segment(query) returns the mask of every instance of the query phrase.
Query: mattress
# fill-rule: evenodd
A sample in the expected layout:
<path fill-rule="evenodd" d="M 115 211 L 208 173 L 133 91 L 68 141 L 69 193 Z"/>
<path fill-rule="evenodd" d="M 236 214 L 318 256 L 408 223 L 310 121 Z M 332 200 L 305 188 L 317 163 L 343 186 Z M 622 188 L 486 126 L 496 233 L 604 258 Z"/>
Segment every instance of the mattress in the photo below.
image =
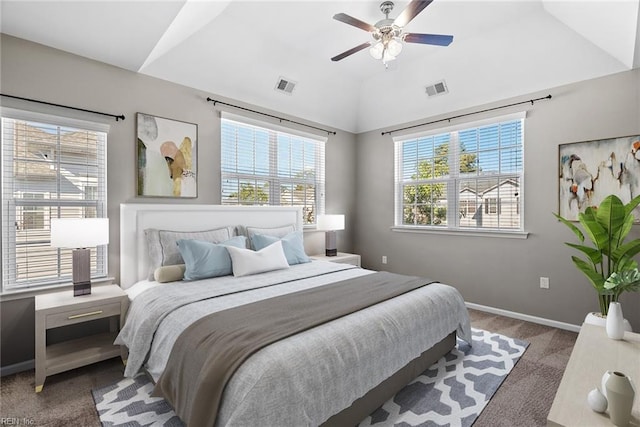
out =
<path fill-rule="evenodd" d="M 460 294 L 451 286 L 435 283 L 272 344 L 251 356 L 238 370 L 227 385 L 217 419 L 218 425 L 317 425 L 339 412 L 453 331 L 466 340 L 471 340 L 468 315 Z M 131 302 L 127 320 L 116 342 L 128 346 L 130 352 L 125 375 L 132 376 L 144 368 L 156 381 L 166 365 L 173 344 L 184 329 L 206 314 L 263 299 L 371 273 L 367 270 L 348 265 L 316 261 L 284 270 L 239 278 L 229 276 L 192 282 L 178 282 L 163 284 L 152 282 L 138 284 L 128 290 Z"/>

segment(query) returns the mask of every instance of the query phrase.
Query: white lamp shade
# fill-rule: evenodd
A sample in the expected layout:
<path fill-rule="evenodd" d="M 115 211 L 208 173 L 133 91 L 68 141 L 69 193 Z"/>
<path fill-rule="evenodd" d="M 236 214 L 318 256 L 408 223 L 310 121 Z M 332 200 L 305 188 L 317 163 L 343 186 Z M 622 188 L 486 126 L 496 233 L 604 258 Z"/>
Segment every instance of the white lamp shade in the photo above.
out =
<path fill-rule="evenodd" d="M 388 50 L 387 49 L 384 53 L 382 60 L 384 64 L 385 63 L 393 61 L 397 58 L 396 57 L 390 54 Z"/>
<path fill-rule="evenodd" d="M 387 45 L 388 53 L 395 58 L 396 57 L 401 53 L 403 47 L 402 43 L 401 43 L 395 39 L 391 39 Z"/>
<path fill-rule="evenodd" d="M 382 57 L 384 48 L 383 43 L 379 42 L 369 49 L 370 54 L 373 58 L 378 60 L 383 58 Z"/>
<path fill-rule="evenodd" d="M 317 230 L 328 230 L 332 231 L 337 230 L 345 230 L 345 215 L 340 214 L 338 215 L 318 215 L 317 220 Z"/>
<path fill-rule="evenodd" d="M 84 248 L 107 244 L 109 243 L 109 223 L 108 218 L 79 218 L 75 219 L 63 218 L 51 218 L 51 246 L 59 248 Z"/>

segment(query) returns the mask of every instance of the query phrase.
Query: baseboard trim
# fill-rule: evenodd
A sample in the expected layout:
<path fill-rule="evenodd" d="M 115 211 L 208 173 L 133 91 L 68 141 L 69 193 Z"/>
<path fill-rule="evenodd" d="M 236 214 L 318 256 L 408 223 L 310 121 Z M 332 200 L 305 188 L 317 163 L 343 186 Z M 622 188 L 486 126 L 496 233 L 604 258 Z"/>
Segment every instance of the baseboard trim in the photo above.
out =
<path fill-rule="evenodd" d="M 0 367 L 0 377 L 2 377 L 20 372 L 26 371 L 30 370 L 35 369 L 35 359 L 26 361 L 15 364 Z"/>
<path fill-rule="evenodd" d="M 517 319 L 548 326 L 549 326 L 574 332 L 580 332 L 580 326 L 539 317 L 506 310 L 488 306 L 467 302 L 464 304 L 469 308 L 481 311 Z"/>

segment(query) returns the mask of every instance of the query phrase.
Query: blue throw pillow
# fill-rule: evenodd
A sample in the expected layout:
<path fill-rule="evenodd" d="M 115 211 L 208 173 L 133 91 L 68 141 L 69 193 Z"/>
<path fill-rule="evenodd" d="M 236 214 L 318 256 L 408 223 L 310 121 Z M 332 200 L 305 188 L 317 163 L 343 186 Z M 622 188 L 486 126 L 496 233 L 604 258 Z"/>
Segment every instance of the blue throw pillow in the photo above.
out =
<path fill-rule="evenodd" d="M 311 261 L 305 252 L 303 242 L 303 235 L 302 231 L 294 231 L 281 238 L 262 234 L 253 234 L 251 238 L 252 245 L 256 251 L 260 250 L 280 240 L 282 241 L 283 249 L 289 265 L 293 265 L 302 263 L 306 263 Z"/>
<path fill-rule="evenodd" d="M 216 244 L 200 240 L 182 239 L 177 241 L 178 247 L 185 264 L 184 280 L 189 281 L 207 278 L 223 276 L 232 274 L 232 265 L 231 258 L 228 251 L 225 246 L 232 246 L 242 248 L 246 248 L 246 236 L 237 236 L 223 242 Z"/>

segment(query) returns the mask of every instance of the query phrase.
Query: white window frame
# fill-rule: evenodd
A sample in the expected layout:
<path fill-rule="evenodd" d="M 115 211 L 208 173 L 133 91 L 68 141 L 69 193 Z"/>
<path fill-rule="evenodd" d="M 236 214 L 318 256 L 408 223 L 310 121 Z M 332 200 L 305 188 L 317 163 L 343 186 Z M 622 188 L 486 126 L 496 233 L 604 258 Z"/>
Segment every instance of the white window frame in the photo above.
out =
<path fill-rule="evenodd" d="M 514 238 L 527 238 L 528 234 L 525 230 L 524 205 L 524 187 L 525 125 L 526 111 L 514 113 L 461 124 L 457 125 L 431 129 L 423 132 L 393 136 L 394 146 L 394 225 L 390 228 L 394 231 L 475 236 L 484 236 Z M 519 193 L 516 199 L 516 211 L 520 216 L 520 228 L 492 228 L 460 227 L 459 209 L 461 204 L 458 183 L 466 177 L 459 173 L 458 133 L 462 131 L 521 119 L 522 168 L 520 173 L 488 174 L 486 178 L 498 178 L 498 180 L 514 177 L 519 180 Z M 403 143 L 414 139 L 440 135 L 449 134 L 449 149 L 448 153 L 449 175 L 426 180 L 409 181 L 403 178 L 402 158 L 403 152 Z M 446 184 L 447 204 L 447 226 L 403 224 L 403 186 L 413 182 L 433 184 L 438 183 Z"/>
<path fill-rule="evenodd" d="M 306 185 L 313 184 L 315 191 L 314 222 L 304 222 L 304 228 L 314 228 L 318 215 L 325 213 L 325 170 L 326 166 L 325 155 L 327 137 L 303 132 L 299 130 L 277 125 L 226 112 L 221 112 L 221 204 L 230 204 L 224 200 L 224 192 L 225 180 L 246 180 L 267 181 L 269 185 L 269 205 L 281 205 L 280 194 L 279 190 L 283 184 L 299 184 Z M 225 171 L 223 160 L 223 144 L 222 125 L 224 121 L 234 122 L 239 125 L 256 128 L 269 133 L 269 175 L 262 175 Z M 285 178 L 278 176 L 277 141 L 277 134 L 284 134 L 297 137 L 315 143 L 315 172 L 313 180 L 309 180 L 293 178 Z"/>
<path fill-rule="evenodd" d="M 2 123 L 2 143 L 0 147 L 2 151 L 2 160 L 0 174 L 1 185 L 2 223 L 2 272 L 1 293 L 14 292 L 44 288 L 61 287 L 71 284 L 71 273 L 62 275 L 59 271 L 57 275 L 38 279 L 19 281 L 14 277 L 17 273 L 16 255 L 16 210 L 20 207 L 41 207 L 45 208 L 84 207 L 95 208 L 97 217 L 107 218 L 107 137 L 109 130 L 109 125 L 70 118 L 3 107 L 0 112 Z M 12 120 L 32 122 L 54 127 L 72 128 L 81 130 L 94 131 L 100 134 L 101 154 L 102 159 L 98 159 L 98 174 L 102 181 L 96 184 L 101 188 L 96 192 L 103 196 L 96 201 L 85 202 L 81 199 L 34 199 L 38 202 L 30 202 L 31 199 L 14 198 L 13 180 L 11 178 L 13 171 L 13 152 L 14 140 L 10 133 L 5 133 L 5 124 Z M 106 278 L 108 273 L 108 251 L 106 245 L 91 249 L 96 253 L 96 268 L 91 270 L 91 279 Z M 61 262 L 61 249 L 58 249 L 57 262 L 59 267 Z"/>

